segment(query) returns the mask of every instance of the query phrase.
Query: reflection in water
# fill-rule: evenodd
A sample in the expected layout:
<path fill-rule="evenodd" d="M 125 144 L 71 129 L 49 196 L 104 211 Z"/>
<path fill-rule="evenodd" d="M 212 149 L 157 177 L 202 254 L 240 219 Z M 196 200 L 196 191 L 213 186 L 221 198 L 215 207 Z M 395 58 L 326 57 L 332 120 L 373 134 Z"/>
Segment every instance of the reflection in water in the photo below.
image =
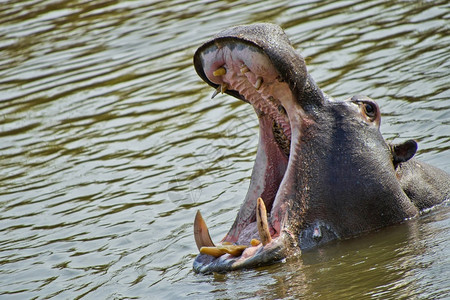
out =
<path fill-rule="evenodd" d="M 339 299 L 360 298 L 394 299 L 441 298 L 449 292 L 446 282 L 450 263 L 445 249 L 448 245 L 447 232 L 449 228 L 448 218 L 450 211 L 447 203 L 439 212 L 435 211 L 419 220 L 411 220 L 403 224 L 381 230 L 356 239 L 337 242 L 313 251 L 303 253 L 301 257 L 291 258 L 285 263 L 250 271 L 236 272 L 232 275 L 215 275 L 213 284 L 225 298 L 248 298 L 256 296 L 273 299 L 287 298 L 292 299 L 304 297 L 308 299 L 327 298 Z M 251 286 L 241 289 L 229 288 L 235 285 L 240 285 L 239 281 L 252 282 Z"/>
<path fill-rule="evenodd" d="M 383 114 L 382 130 L 387 138 L 397 141 L 414 138 L 419 141 L 421 158 L 450 172 L 449 139 L 448 67 L 449 56 L 448 13 L 445 1 L 361 1 L 356 3 L 329 1 L 302 2 L 220 1 L 212 2 L 60 1 L 3 1 L 0 10 L 0 201 L 0 295 L 8 298 L 145 297 L 150 293 L 156 298 L 197 297 L 255 297 L 274 298 L 304 295 L 311 298 L 341 296 L 442 298 L 450 292 L 444 279 L 449 277 L 449 242 L 445 233 L 450 227 L 447 207 L 401 225 L 354 240 L 337 243 L 271 267 L 223 275 L 201 276 L 192 273 L 191 264 L 197 250 L 192 235 L 193 217 L 197 209 L 201 209 L 216 240 L 226 233 L 245 194 L 256 150 L 257 121 L 250 107 L 226 96 L 219 96 L 213 101 L 208 100 L 211 92 L 201 81 L 192 68 L 192 54 L 201 43 L 223 28 L 238 24 L 266 21 L 281 25 L 308 61 L 309 70 L 322 88 L 336 98 L 346 98 L 355 94 L 366 94 L 379 101 Z"/>
<path fill-rule="evenodd" d="M 358 297 L 358 295 L 379 296 L 383 299 L 383 295 L 409 297 L 413 296 L 417 288 L 414 281 L 409 278 L 412 274 L 408 274 L 416 263 L 415 259 L 424 249 L 407 248 L 407 242 L 420 243 L 411 225 L 411 229 L 407 226 L 395 227 L 361 238 L 356 248 L 353 241 L 347 241 L 318 251 L 318 252 L 305 254 L 304 261 L 307 265 L 304 269 L 309 278 L 314 278 L 318 280 L 309 280 L 307 294 L 318 295 L 325 295 L 333 293 L 340 298 Z M 395 251 L 403 247 L 403 251 L 399 252 Z"/>

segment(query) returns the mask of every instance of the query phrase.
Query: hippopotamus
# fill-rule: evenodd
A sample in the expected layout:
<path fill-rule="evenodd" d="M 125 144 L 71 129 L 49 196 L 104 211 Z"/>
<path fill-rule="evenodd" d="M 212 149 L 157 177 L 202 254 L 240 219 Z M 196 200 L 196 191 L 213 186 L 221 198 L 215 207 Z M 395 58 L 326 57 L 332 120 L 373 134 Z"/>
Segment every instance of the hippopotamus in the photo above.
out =
<path fill-rule="evenodd" d="M 259 120 L 259 143 L 248 192 L 231 228 L 219 244 L 213 243 L 202 215 L 198 211 L 194 223 L 194 237 L 200 252 L 193 264 L 194 271 L 199 273 L 222 272 L 271 264 L 337 239 L 347 239 L 418 216 L 419 212 L 450 199 L 450 176 L 442 170 L 414 159 L 418 144 L 412 139 L 394 145 L 386 141 L 380 133 L 381 112 L 378 104 L 368 97 L 357 95 L 345 100 L 338 101 L 327 95 L 318 87 L 307 70 L 304 58 L 295 51 L 287 36 L 279 26 L 271 24 L 254 24 L 234 27 L 221 32 L 198 48 L 194 56 L 195 70 L 204 81 L 215 89 L 213 97 L 220 93 L 225 93 L 251 104 Z"/>

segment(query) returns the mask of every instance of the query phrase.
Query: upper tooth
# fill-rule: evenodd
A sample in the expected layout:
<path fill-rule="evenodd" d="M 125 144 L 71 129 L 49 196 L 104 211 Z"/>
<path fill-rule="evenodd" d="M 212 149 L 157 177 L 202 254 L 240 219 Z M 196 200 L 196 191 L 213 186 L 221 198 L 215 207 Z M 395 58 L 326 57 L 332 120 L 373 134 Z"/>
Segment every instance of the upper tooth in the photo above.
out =
<path fill-rule="evenodd" d="M 266 207 L 265 206 L 264 202 L 261 198 L 257 198 L 257 207 L 256 214 L 257 222 L 257 226 L 261 241 L 262 244 L 265 245 L 271 242 L 272 240 L 268 226 L 267 215 Z"/>
<path fill-rule="evenodd" d="M 221 86 L 218 86 L 217 88 L 212 95 L 211 98 L 212 100 L 221 90 Z"/>
<path fill-rule="evenodd" d="M 223 84 L 220 84 L 214 92 L 211 97 L 212 100 L 219 92 L 223 94 L 226 91 L 228 87 L 229 86 L 225 83 L 221 83 Z"/>
<path fill-rule="evenodd" d="M 220 76 L 225 75 L 227 71 L 226 70 L 224 67 L 221 67 L 217 69 L 213 72 L 213 75 L 217 77 Z"/>
<path fill-rule="evenodd" d="M 263 79 L 262 81 L 262 77 L 258 77 L 254 86 L 257 91 L 260 87 L 261 87 Z"/>
<path fill-rule="evenodd" d="M 221 84 L 220 88 L 222 89 L 220 90 L 222 94 L 226 92 L 225 91 L 228 89 L 228 85 L 226 83 L 222 83 L 224 84 Z"/>
<path fill-rule="evenodd" d="M 244 64 L 240 67 L 240 71 L 243 75 L 244 74 L 250 71 L 248 67 Z"/>
<path fill-rule="evenodd" d="M 200 211 L 197 211 L 194 222 L 194 236 L 196 243 L 197 246 L 199 250 L 203 247 L 216 247 L 211 239 L 207 226 L 201 215 Z"/>

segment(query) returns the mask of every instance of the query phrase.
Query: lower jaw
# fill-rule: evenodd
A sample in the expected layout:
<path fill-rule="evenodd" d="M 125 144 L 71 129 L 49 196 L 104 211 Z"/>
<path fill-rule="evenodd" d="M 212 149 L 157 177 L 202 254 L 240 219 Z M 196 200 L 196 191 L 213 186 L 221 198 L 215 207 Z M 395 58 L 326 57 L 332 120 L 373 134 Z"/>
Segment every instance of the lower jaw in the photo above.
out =
<path fill-rule="evenodd" d="M 248 193 L 233 226 L 222 241 L 223 245 L 231 244 L 236 245 L 253 245 L 252 239 L 262 239 L 258 219 L 258 210 L 255 199 L 261 197 L 269 213 L 269 222 L 266 221 L 270 241 L 263 242 L 256 246 L 249 246 L 238 257 L 227 253 L 217 257 L 208 254 L 198 245 L 201 252 L 194 261 L 194 271 L 198 273 L 225 272 L 240 269 L 272 264 L 278 262 L 286 257 L 288 252 L 292 251 L 295 239 L 286 228 L 286 205 L 277 205 L 275 216 L 272 219 L 273 207 L 277 192 L 286 173 L 289 159 L 275 140 L 272 128 L 273 120 L 268 116 L 259 116 L 260 134 L 260 139 L 257 156 Z M 213 249 L 214 253 L 219 249 Z M 265 208 L 264 206 L 264 215 L 266 215 Z"/>
<path fill-rule="evenodd" d="M 196 258 L 194 262 L 193 268 L 196 273 L 210 273 L 215 272 L 222 273 L 240 269 L 253 268 L 273 264 L 281 261 L 287 257 L 293 250 L 291 246 L 292 242 L 290 236 L 283 231 L 280 236 L 274 239 L 268 244 L 263 246 L 262 244 L 252 247 L 247 248 L 239 257 L 235 257 L 229 254 L 225 254 L 217 258 L 206 254 L 199 254 Z"/>

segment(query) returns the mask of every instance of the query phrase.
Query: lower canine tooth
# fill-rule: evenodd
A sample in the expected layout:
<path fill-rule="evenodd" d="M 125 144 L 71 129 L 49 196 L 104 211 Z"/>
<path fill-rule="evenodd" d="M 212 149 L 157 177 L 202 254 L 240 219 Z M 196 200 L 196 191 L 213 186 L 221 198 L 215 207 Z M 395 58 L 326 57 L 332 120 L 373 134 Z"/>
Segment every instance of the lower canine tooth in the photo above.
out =
<path fill-rule="evenodd" d="M 199 250 L 203 247 L 216 247 L 211 239 L 208 229 L 205 222 L 202 217 L 200 211 L 197 211 L 194 222 L 194 236 L 196 244 Z"/>
<path fill-rule="evenodd" d="M 266 207 L 265 206 L 264 201 L 260 198 L 258 198 L 257 201 L 257 212 L 256 210 L 257 226 L 258 230 L 262 244 L 265 245 L 271 242 L 272 240 L 268 226 L 267 215 Z"/>

